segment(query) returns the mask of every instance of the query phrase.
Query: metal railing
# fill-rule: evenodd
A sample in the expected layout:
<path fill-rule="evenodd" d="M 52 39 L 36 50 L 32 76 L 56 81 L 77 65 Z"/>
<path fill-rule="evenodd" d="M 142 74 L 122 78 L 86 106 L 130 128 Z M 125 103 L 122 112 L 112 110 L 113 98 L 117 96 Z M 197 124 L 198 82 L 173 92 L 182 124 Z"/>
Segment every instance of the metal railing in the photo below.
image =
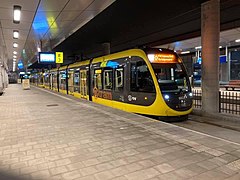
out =
<path fill-rule="evenodd" d="M 240 115 L 240 92 L 234 91 L 219 91 L 219 112 L 222 113 L 226 113 Z M 193 108 L 201 109 L 202 107 L 202 93 L 201 89 L 193 89 Z"/>

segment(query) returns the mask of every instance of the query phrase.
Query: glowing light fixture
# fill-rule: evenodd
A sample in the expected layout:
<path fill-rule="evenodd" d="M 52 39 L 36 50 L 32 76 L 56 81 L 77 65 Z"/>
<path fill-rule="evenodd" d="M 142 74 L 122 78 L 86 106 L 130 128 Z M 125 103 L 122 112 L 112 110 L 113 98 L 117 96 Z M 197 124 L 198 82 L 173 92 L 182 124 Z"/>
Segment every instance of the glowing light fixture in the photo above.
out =
<path fill-rule="evenodd" d="M 170 96 L 166 94 L 164 97 L 166 100 L 169 100 Z"/>
<path fill-rule="evenodd" d="M 13 58 L 13 61 L 16 62 L 16 58 Z"/>
<path fill-rule="evenodd" d="M 148 54 L 148 57 L 151 63 L 152 62 L 154 61 L 154 54 Z"/>
<path fill-rule="evenodd" d="M 41 48 L 39 46 L 37 49 L 38 52 L 41 52 Z"/>
<path fill-rule="evenodd" d="M 195 49 L 201 49 L 202 47 L 203 46 L 199 46 L 195 47 Z"/>
<path fill-rule="evenodd" d="M 13 44 L 14 49 L 15 48 L 19 47 L 18 46 L 18 45 L 15 41 Z"/>
<path fill-rule="evenodd" d="M 21 6 L 17 5 L 14 5 L 13 8 L 14 13 L 14 17 L 13 22 L 17 24 L 20 23 L 21 13 Z"/>
<path fill-rule="evenodd" d="M 13 55 L 13 58 L 17 58 L 17 56 L 15 55 Z"/>
<path fill-rule="evenodd" d="M 19 31 L 18 30 L 14 30 L 13 33 L 13 37 L 14 39 L 18 39 L 19 37 Z"/>
<path fill-rule="evenodd" d="M 13 51 L 13 55 L 14 53 L 16 56 L 17 52 L 18 51 Z"/>
<path fill-rule="evenodd" d="M 240 42 L 240 39 L 236 39 L 235 42 Z"/>
<path fill-rule="evenodd" d="M 191 52 L 189 51 L 185 51 L 181 52 L 181 54 L 187 54 Z"/>

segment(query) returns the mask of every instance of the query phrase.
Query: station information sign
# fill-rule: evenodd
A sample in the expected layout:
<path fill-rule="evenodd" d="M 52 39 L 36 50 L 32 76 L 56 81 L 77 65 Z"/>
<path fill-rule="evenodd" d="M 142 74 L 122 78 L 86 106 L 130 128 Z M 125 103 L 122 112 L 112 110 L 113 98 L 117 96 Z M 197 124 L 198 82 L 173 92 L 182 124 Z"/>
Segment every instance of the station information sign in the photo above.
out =
<path fill-rule="evenodd" d="M 39 63 L 46 64 L 51 64 L 55 63 L 55 53 L 53 52 L 39 52 Z"/>
<path fill-rule="evenodd" d="M 39 57 L 38 59 L 39 63 L 44 64 L 59 64 L 63 63 L 63 52 L 39 52 Z"/>
<path fill-rule="evenodd" d="M 60 63 L 58 64 L 63 63 L 63 52 L 56 52 L 56 63 Z"/>

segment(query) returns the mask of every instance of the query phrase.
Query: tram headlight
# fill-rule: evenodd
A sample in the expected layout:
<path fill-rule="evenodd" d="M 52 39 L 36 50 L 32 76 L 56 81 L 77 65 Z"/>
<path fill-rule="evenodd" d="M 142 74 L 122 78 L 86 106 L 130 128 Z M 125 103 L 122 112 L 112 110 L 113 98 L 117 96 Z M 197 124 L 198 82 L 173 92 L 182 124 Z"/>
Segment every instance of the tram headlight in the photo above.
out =
<path fill-rule="evenodd" d="M 164 94 L 164 99 L 167 100 L 169 100 L 170 96 L 166 94 L 165 96 Z"/>

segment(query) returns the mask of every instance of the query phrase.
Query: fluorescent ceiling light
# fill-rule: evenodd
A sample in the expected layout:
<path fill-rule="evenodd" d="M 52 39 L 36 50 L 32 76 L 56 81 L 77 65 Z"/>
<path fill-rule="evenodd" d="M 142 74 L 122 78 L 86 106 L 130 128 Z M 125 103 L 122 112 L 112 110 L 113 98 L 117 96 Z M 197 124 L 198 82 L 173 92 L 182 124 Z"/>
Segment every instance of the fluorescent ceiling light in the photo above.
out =
<path fill-rule="evenodd" d="M 14 5 L 13 10 L 14 8 L 14 17 L 13 22 L 16 23 L 20 23 L 21 13 L 21 6 L 17 5 Z"/>
<path fill-rule="evenodd" d="M 15 30 L 13 32 L 13 37 L 14 39 L 18 39 L 19 37 L 19 31 Z"/>
<path fill-rule="evenodd" d="M 18 44 L 17 43 L 13 43 L 13 47 L 16 48 L 18 47 Z"/>
<path fill-rule="evenodd" d="M 17 58 L 17 56 L 15 55 L 13 55 L 13 58 Z"/>
<path fill-rule="evenodd" d="M 16 61 L 16 58 L 13 58 L 13 61 Z"/>
<path fill-rule="evenodd" d="M 195 49 L 201 49 L 202 47 L 203 46 L 199 46 L 195 47 Z"/>
<path fill-rule="evenodd" d="M 13 55 L 14 53 L 16 56 L 17 52 L 18 51 L 13 51 Z"/>
<path fill-rule="evenodd" d="M 191 52 L 189 51 L 185 51 L 181 52 L 181 54 L 186 54 Z"/>
<path fill-rule="evenodd" d="M 235 40 L 235 42 L 240 42 L 240 39 L 236 39 L 238 40 Z"/>

